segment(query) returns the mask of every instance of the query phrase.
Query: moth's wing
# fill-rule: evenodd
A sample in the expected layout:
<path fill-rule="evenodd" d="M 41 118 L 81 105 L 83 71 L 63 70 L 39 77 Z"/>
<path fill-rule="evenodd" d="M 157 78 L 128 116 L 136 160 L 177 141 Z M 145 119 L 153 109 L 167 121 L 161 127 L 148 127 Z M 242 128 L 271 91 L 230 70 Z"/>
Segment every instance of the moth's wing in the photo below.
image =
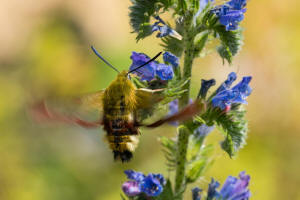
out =
<path fill-rule="evenodd" d="M 153 107 L 158 103 L 163 100 L 164 96 L 163 95 L 163 89 L 157 89 L 153 90 L 149 89 L 141 88 L 140 89 L 136 89 L 136 93 L 135 91 L 137 102 L 137 109 L 149 109 Z"/>
<path fill-rule="evenodd" d="M 157 127 L 165 123 L 178 121 L 182 121 L 190 119 L 201 112 L 201 111 L 203 112 L 206 108 L 205 103 L 201 102 L 198 100 L 197 100 L 190 104 L 178 112 L 172 115 L 166 117 L 151 124 L 147 125 L 143 125 L 143 126 L 153 128 Z"/>
<path fill-rule="evenodd" d="M 80 96 L 82 97 L 78 97 L 74 100 L 76 100 L 78 104 L 80 104 L 82 108 L 87 109 L 93 109 L 97 110 L 101 112 L 103 111 L 103 106 L 102 102 L 103 95 L 105 90 L 101 90 L 94 93 L 90 93 L 85 95 Z"/>
<path fill-rule="evenodd" d="M 40 101 L 32 105 L 29 110 L 31 116 L 35 121 L 40 122 L 60 122 L 70 124 L 76 124 L 86 128 L 91 128 L 100 126 L 102 123 L 99 117 L 101 116 L 102 108 L 102 97 L 105 90 L 102 90 L 95 93 L 92 93 L 73 98 L 53 98 L 45 100 Z"/>

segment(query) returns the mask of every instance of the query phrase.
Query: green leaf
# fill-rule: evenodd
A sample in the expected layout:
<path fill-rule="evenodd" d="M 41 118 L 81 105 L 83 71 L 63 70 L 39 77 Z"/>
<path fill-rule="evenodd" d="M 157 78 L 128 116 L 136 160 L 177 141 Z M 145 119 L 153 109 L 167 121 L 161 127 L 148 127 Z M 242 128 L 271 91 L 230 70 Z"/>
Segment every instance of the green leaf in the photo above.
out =
<path fill-rule="evenodd" d="M 171 182 L 168 178 L 166 185 L 163 187 L 163 191 L 159 196 L 154 199 L 158 200 L 173 200 L 174 198 L 174 194 L 172 188 Z"/>
<path fill-rule="evenodd" d="M 150 21 L 151 16 L 157 11 L 155 5 L 157 2 L 157 0 L 147 1 L 149 0 L 132 0 L 133 5 L 129 7 L 130 12 L 129 15 L 130 19 L 130 23 L 132 27 L 134 32 L 138 33 L 137 37 L 135 38 L 138 40 L 143 38 L 152 34 L 151 30 Z"/>
<path fill-rule="evenodd" d="M 193 162 L 189 165 L 188 166 L 186 174 L 186 179 L 188 183 L 191 183 L 196 181 L 202 174 L 205 168 L 206 163 L 206 159 L 200 159 L 198 160 Z"/>
<path fill-rule="evenodd" d="M 132 4 L 129 8 L 130 12 L 129 14 L 130 20 L 130 24 L 133 28 L 133 32 L 135 32 L 139 35 L 136 36 L 137 41 L 146 37 L 152 34 L 150 22 L 151 17 L 160 14 L 169 8 L 173 4 L 174 0 L 131 0 Z M 161 10 L 162 8 L 162 12 L 160 12 Z"/>
<path fill-rule="evenodd" d="M 204 32 L 203 32 L 200 37 L 195 43 L 194 57 L 196 57 L 200 56 L 200 54 L 204 48 L 209 36 L 210 32 L 208 31 Z"/>
<path fill-rule="evenodd" d="M 176 0 L 178 1 L 177 5 L 176 12 L 177 13 L 180 15 L 184 15 L 187 10 L 187 6 L 188 8 L 186 0 Z"/>
<path fill-rule="evenodd" d="M 141 81 L 139 77 L 135 76 L 131 76 L 131 80 L 137 88 L 148 88 L 148 86 L 147 82 L 143 81 Z"/>
<path fill-rule="evenodd" d="M 209 126 L 213 125 L 217 125 L 225 136 L 225 140 L 221 144 L 222 149 L 227 152 L 230 157 L 233 157 L 246 143 L 247 134 L 248 128 L 248 124 L 245 118 L 246 111 L 243 105 L 239 104 L 231 104 L 231 111 L 225 112 L 219 108 L 215 108 L 210 104 L 208 104 L 207 109 L 205 113 L 200 116 L 205 122 Z"/>
<path fill-rule="evenodd" d="M 163 151 L 165 155 L 165 157 L 167 161 L 166 165 L 168 166 L 169 171 L 173 171 L 175 169 L 176 163 L 176 144 L 175 140 L 170 139 L 166 137 L 160 137 L 160 142 L 163 147 Z"/>
<path fill-rule="evenodd" d="M 245 114 L 246 112 L 242 105 L 233 105 L 230 111 L 221 115 L 216 119 L 216 123 L 222 128 L 225 134 L 225 139 L 221 144 L 222 149 L 228 153 L 230 157 L 234 156 L 246 143 L 247 134 L 248 128 L 248 124 L 245 118 Z"/>
<path fill-rule="evenodd" d="M 213 148 L 214 149 L 212 144 L 205 146 L 203 144 L 203 139 L 205 138 L 197 138 L 191 135 L 190 142 L 187 154 L 187 159 L 188 163 L 187 167 L 186 178 L 187 183 L 191 183 L 196 181 L 208 168 L 209 165 L 212 161 L 211 156 L 213 152 Z"/>
<path fill-rule="evenodd" d="M 238 30 L 232 31 L 226 31 L 225 26 L 221 25 L 219 25 L 214 28 L 214 29 L 216 32 L 216 37 L 220 39 L 221 44 L 217 48 L 217 50 L 220 56 L 228 61 L 228 63 L 232 63 L 233 56 L 235 56 L 240 50 L 243 43 L 242 31 L 240 27 Z"/>

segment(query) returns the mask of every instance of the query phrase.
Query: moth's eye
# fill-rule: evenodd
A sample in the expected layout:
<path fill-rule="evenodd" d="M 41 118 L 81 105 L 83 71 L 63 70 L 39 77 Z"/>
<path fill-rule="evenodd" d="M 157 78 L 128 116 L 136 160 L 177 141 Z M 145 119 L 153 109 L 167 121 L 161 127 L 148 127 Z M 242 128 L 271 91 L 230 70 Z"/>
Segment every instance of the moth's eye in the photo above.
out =
<path fill-rule="evenodd" d="M 127 77 L 130 81 L 131 79 L 131 77 L 129 73 L 127 76 Z"/>

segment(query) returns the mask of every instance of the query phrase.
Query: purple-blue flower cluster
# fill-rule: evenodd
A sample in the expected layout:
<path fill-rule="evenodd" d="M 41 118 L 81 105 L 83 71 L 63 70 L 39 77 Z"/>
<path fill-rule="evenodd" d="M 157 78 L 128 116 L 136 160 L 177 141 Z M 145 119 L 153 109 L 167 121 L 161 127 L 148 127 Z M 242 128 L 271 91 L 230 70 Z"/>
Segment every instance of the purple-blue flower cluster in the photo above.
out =
<path fill-rule="evenodd" d="M 245 8 L 247 0 L 231 0 L 220 6 L 218 6 L 211 11 L 216 14 L 218 16 L 220 24 L 224 25 L 227 31 L 237 30 L 238 28 L 239 23 L 244 19 L 244 13 L 246 12 L 246 8 Z"/>
<path fill-rule="evenodd" d="M 159 63 L 156 61 L 151 62 L 143 67 L 140 68 L 133 72 L 134 73 L 141 77 L 141 80 L 151 81 L 157 77 L 161 80 L 171 80 L 174 75 L 173 66 L 174 68 L 178 67 L 179 63 L 179 59 L 174 55 L 169 52 L 165 52 L 163 55 L 163 59 L 166 64 L 162 63 Z M 150 59 L 146 54 L 142 53 L 132 52 L 131 58 L 132 62 L 131 67 L 130 65 L 130 70 L 132 70 L 140 66 L 150 60 Z"/>
<path fill-rule="evenodd" d="M 174 30 L 167 25 L 166 24 L 159 16 L 155 16 L 155 18 L 157 21 L 151 26 L 152 30 L 152 33 L 156 31 L 160 31 L 159 32 L 156 36 L 156 37 L 161 38 L 167 36 L 171 36 L 180 40 L 182 39 L 182 36 Z"/>
<path fill-rule="evenodd" d="M 209 185 L 208 191 L 207 194 L 207 199 L 210 200 L 216 199 L 229 200 L 248 200 L 251 194 L 248 188 L 249 182 L 251 177 L 244 172 L 239 173 L 239 178 L 231 176 L 228 176 L 220 191 L 216 190 L 220 185 L 221 184 L 213 179 Z"/>
<path fill-rule="evenodd" d="M 157 174 L 149 173 L 147 176 L 140 172 L 136 172 L 132 170 L 125 170 L 124 172 L 130 180 L 123 183 L 122 188 L 123 192 L 128 196 L 130 197 L 140 195 L 138 194 L 144 193 L 148 196 L 158 196 L 163 191 L 163 187 L 166 183 L 166 181 L 163 176 L 162 174 Z"/>
<path fill-rule="evenodd" d="M 227 80 L 217 89 L 216 94 L 212 99 L 212 104 L 214 107 L 218 107 L 223 110 L 227 110 L 230 109 L 231 104 L 235 103 L 236 104 L 247 104 L 246 98 L 250 95 L 252 90 L 249 84 L 252 78 L 251 76 L 247 76 L 242 79 L 238 84 L 231 88 L 230 88 L 232 84 L 236 79 L 236 74 L 233 72 L 228 75 L 228 76 Z"/>

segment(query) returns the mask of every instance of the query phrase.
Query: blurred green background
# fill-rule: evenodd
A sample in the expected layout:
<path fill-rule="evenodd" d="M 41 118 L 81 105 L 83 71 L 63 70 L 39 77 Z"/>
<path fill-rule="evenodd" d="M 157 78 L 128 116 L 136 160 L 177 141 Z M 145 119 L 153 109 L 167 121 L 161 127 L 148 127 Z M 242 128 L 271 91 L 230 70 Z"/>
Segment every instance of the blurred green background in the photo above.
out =
<path fill-rule="evenodd" d="M 27 104 L 37 99 L 52 95 L 66 96 L 96 91 L 105 87 L 115 78 L 116 73 L 97 59 L 90 49 L 91 44 L 95 46 L 103 56 L 120 69 L 127 69 L 131 62 L 129 58 L 131 51 L 144 52 L 151 56 L 161 50 L 158 39 L 153 36 L 137 43 L 129 25 L 128 11 L 129 1 L 89 0 L 71 1 L 49 0 L 40 1 L 34 0 L 19 1 L 15 0 L 2 0 L 0 8 L 0 143 L 0 200 L 96 200 L 119 199 L 120 187 L 125 178 L 123 170 L 130 168 L 145 172 L 163 172 L 167 177 L 174 175 L 168 173 L 164 165 L 164 159 L 156 136 L 174 136 L 175 128 L 166 125 L 153 130 L 143 130 L 139 146 L 131 163 L 123 164 L 113 161 L 112 154 L 102 139 L 104 132 L 100 130 L 90 130 L 64 125 L 47 125 L 43 126 L 32 123 L 26 113 Z M 194 185 L 200 186 L 207 185 L 212 176 L 223 183 L 228 175 L 236 175 L 244 169 L 251 175 L 252 200 L 300 199 L 300 175 L 299 120 L 300 110 L 299 99 L 300 29 L 300 1 L 294 0 L 253 0 L 249 2 L 246 18 L 243 22 L 245 42 L 242 52 L 236 57 L 233 66 L 222 65 L 222 60 L 213 52 L 205 58 L 196 60 L 193 73 L 193 95 L 197 92 L 201 78 L 216 78 L 219 84 L 233 70 L 240 76 L 247 75 L 253 76 L 253 93 L 248 99 L 249 138 L 247 146 L 241 150 L 237 158 L 232 160 L 218 147 L 222 137 L 216 130 L 209 136 L 209 140 L 217 146 L 215 152 L 215 163 L 205 176 Z M 189 193 L 185 199 L 192 198 Z"/>

